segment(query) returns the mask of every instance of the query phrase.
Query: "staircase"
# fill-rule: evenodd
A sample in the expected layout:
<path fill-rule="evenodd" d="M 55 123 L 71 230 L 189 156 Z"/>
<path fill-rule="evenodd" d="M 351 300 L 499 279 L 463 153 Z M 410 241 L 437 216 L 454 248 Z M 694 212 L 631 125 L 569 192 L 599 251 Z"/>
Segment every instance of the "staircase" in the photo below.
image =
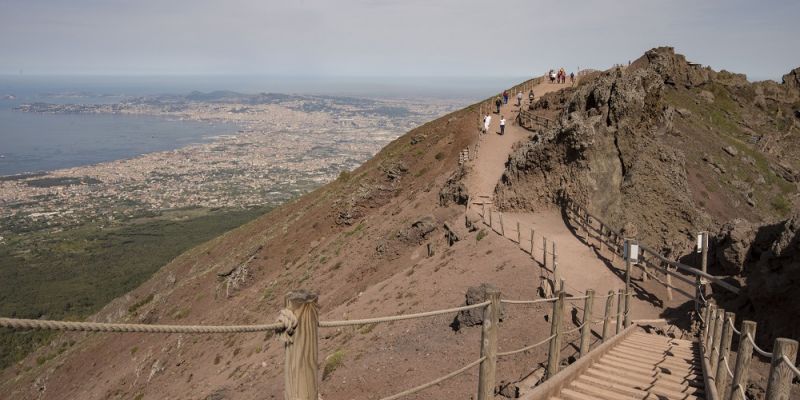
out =
<path fill-rule="evenodd" d="M 701 352 L 697 342 L 670 338 L 653 334 L 649 334 L 635 327 L 630 327 L 618 340 L 603 345 L 584 359 L 579 360 L 536 388 L 523 398 L 527 400 L 549 399 L 554 400 L 632 400 L 636 399 L 671 400 L 676 399 L 689 400 L 706 398 Z"/>

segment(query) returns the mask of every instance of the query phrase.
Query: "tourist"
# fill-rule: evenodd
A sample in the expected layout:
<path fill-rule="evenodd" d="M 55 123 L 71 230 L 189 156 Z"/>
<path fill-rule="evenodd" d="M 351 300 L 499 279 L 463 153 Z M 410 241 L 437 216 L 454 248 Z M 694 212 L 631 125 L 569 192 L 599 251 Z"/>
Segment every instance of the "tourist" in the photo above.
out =
<path fill-rule="evenodd" d="M 575 73 L 573 72 L 570 73 L 571 84 L 573 84 L 574 86 L 575 80 Z"/>
<path fill-rule="evenodd" d="M 530 104 L 532 105 L 534 100 L 534 92 L 531 88 L 528 95 Z"/>
<path fill-rule="evenodd" d="M 517 98 L 518 101 L 517 104 L 518 107 L 521 106 L 521 102 L 523 97 L 523 95 L 521 91 L 518 91 Z"/>
<path fill-rule="evenodd" d="M 500 126 L 500 135 L 504 135 L 504 132 L 506 120 L 505 120 L 504 116 L 501 115 Z"/>
<path fill-rule="evenodd" d="M 488 133 L 489 128 L 491 121 L 492 118 L 490 114 L 486 114 L 485 118 L 484 119 L 484 133 Z"/>
<path fill-rule="evenodd" d="M 504 91 L 502 94 L 503 100 L 503 104 L 507 104 L 508 103 L 508 99 L 509 95 L 507 91 Z"/>
<path fill-rule="evenodd" d="M 501 105 L 503 104 L 502 100 L 500 96 L 498 96 L 495 102 L 496 108 L 496 114 L 499 114 Z"/>
<path fill-rule="evenodd" d="M 552 68 L 549 72 L 550 81 L 551 85 L 553 83 L 555 83 L 556 77 L 556 73 Z"/>

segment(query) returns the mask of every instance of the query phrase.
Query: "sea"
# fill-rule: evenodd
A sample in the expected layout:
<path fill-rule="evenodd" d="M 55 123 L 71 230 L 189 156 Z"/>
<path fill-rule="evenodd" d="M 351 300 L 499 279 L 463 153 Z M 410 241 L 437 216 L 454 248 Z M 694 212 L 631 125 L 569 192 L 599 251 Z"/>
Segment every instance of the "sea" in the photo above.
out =
<path fill-rule="evenodd" d="M 19 112 L 14 110 L 18 105 L 31 102 L 96 104 L 117 102 L 133 96 L 168 94 L 184 94 L 196 91 L 230 90 L 245 93 L 261 93 L 310 94 L 370 98 L 429 99 L 463 105 L 484 98 L 524 79 L 517 77 L 308 77 L 266 76 L 52 76 L 0 75 L 0 176 L 42 172 L 135 157 L 147 153 L 177 149 L 192 144 L 208 142 L 220 135 L 236 134 L 237 127 L 231 124 L 176 120 L 153 116 L 108 115 L 102 114 L 52 114 Z"/>

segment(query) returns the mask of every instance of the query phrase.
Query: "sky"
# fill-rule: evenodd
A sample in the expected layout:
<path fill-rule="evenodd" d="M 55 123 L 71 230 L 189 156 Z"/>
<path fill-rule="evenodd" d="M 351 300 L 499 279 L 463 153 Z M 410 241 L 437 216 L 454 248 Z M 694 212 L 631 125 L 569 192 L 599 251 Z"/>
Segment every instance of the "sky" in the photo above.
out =
<path fill-rule="evenodd" d="M 534 76 L 554 67 L 602 69 L 640 57 L 649 48 L 664 45 L 672 46 L 689 59 L 715 68 L 744 73 L 752 80 L 775 79 L 800 65 L 800 1 L 682 0 L 545 1 L 523 0 L 213 0 L 0 0 L 0 74 L 109 75 L 266 75 L 325 76 Z"/>

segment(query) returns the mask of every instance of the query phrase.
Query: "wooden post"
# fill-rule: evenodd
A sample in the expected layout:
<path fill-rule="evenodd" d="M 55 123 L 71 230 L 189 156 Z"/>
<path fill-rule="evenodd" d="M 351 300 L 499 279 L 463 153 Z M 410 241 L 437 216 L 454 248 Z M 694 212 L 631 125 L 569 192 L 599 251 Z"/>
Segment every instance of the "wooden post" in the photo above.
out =
<path fill-rule="evenodd" d="M 701 240 L 700 239 L 701 253 L 700 268 L 703 272 L 707 272 L 708 246 L 708 236 L 707 232 L 700 232 Z M 703 283 L 703 279 L 698 275 L 695 283 L 696 287 L 695 304 L 695 310 L 699 309 L 699 307 L 702 303 L 701 296 L 705 296 L 706 292 Z"/>
<path fill-rule="evenodd" d="M 725 309 L 719 308 L 716 314 L 714 330 L 713 335 L 713 343 L 711 349 L 710 360 L 709 360 L 711 369 L 710 374 L 711 376 L 715 376 L 717 370 L 718 364 L 718 358 L 719 356 L 722 332 L 722 328 L 724 324 Z"/>
<path fill-rule="evenodd" d="M 486 222 L 486 205 L 485 200 L 482 204 L 482 218 L 485 225 Z"/>
<path fill-rule="evenodd" d="M 631 264 L 630 253 L 625 258 L 625 294 L 625 302 L 624 306 L 625 314 L 624 320 L 626 329 L 630 324 L 630 317 L 629 313 L 630 307 L 630 297 L 628 294 L 631 290 Z M 630 241 L 626 240 L 628 248 L 630 248 Z"/>
<path fill-rule="evenodd" d="M 646 252 L 642 249 L 640 254 L 639 257 L 639 265 L 641 265 L 642 275 L 642 280 L 643 282 L 647 282 L 649 278 L 649 274 L 648 263 L 647 259 L 645 257 Z"/>
<path fill-rule="evenodd" d="M 599 251 L 602 255 L 603 250 L 604 234 L 604 225 L 601 221 L 600 223 L 599 232 Z"/>
<path fill-rule="evenodd" d="M 724 314 L 720 351 L 719 350 L 718 366 L 715 379 L 718 394 L 720 398 L 724 398 L 726 390 L 727 380 L 729 376 L 725 365 L 727 357 L 728 357 L 733 333 L 729 320 L 732 322 L 735 321 L 735 313 L 729 312 Z"/>
<path fill-rule="evenodd" d="M 565 294 L 563 290 L 558 293 L 558 298 L 554 303 L 551 321 L 551 336 L 555 335 L 550 341 L 549 345 L 548 360 L 546 372 L 546 379 L 550 379 L 559 371 L 560 365 L 561 331 L 562 331 L 561 327 L 563 318 L 564 304 L 564 300 Z"/>
<path fill-rule="evenodd" d="M 736 365 L 728 399 L 729 400 L 739 400 L 738 386 L 745 390 L 748 383 L 748 378 L 750 361 L 752 357 L 753 349 L 752 345 L 747 338 L 748 333 L 755 338 L 756 330 L 756 323 L 752 321 L 742 321 L 741 334 L 739 337 L 739 345 L 737 355 Z"/>
<path fill-rule="evenodd" d="M 711 346 L 713 343 L 713 334 L 715 329 L 717 312 L 716 304 L 712 304 L 710 308 L 709 315 L 709 322 L 708 328 L 705 333 L 706 352 L 707 356 L 710 355 L 711 350 Z"/>
<path fill-rule="evenodd" d="M 504 224 L 503 218 L 503 214 L 501 211 L 499 214 L 500 229 L 500 233 L 502 237 L 505 237 Z"/>
<path fill-rule="evenodd" d="M 594 290 L 589 288 L 586 292 L 586 297 L 584 305 L 583 320 L 582 318 L 583 328 L 581 329 L 580 352 L 580 357 L 585 356 L 589 351 L 590 345 L 589 341 L 591 332 L 592 321 L 592 310 L 594 298 Z"/>
<path fill-rule="evenodd" d="M 489 213 L 489 226 L 491 230 L 494 230 L 492 218 L 493 212 L 490 208 Z"/>
<path fill-rule="evenodd" d="M 534 244 L 535 230 L 532 228 L 531 227 L 530 234 L 530 253 L 531 257 L 535 259 L 534 252 L 535 245 Z"/>
<path fill-rule="evenodd" d="M 611 319 L 612 307 L 614 299 L 614 291 L 609 289 L 608 296 L 606 301 L 603 326 L 602 341 L 604 342 L 611 338 Z"/>
<path fill-rule="evenodd" d="M 300 400 L 318 400 L 318 392 L 317 380 L 318 372 L 318 318 L 317 295 L 307 291 L 292 291 L 285 296 L 285 307 L 297 317 L 297 326 L 284 344 L 285 356 L 284 377 L 285 399 Z"/>
<path fill-rule="evenodd" d="M 557 257 L 556 242 L 554 241 L 552 241 L 552 264 L 554 272 L 556 270 L 558 266 Z"/>
<path fill-rule="evenodd" d="M 516 224 L 517 230 L 517 242 L 521 247 L 521 234 L 520 223 L 518 220 Z"/>
<path fill-rule="evenodd" d="M 786 338 L 777 338 L 774 343 L 766 394 L 766 400 L 789 400 L 792 385 L 792 381 L 795 375 L 783 359 L 785 355 L 793 365 L 796 363 L 798 348 L 798 341 Z"/>
<path fill-rule="evenodd" d="M 544 237 L 542 238 L 543 244 L 543 255 L 542 264 L 545 269 L 547 268 L 547 239 L 548 238 Z M 556 286 L 556 282 L 554 282 L 554 286 Z"/>
<path fill-rule="evenodd" d="M 615 334 L 619 334 L 622 330 L 623 310 L 624 299 L 623 298 L 623 291 L 621 288 L 618 292 L 617 307 L 617 314 L 615 322 L 616 324 L 616 330 Z"/>
<path fill-rule="evenodd" d="M 671 301 L 673 300 L 672 281 L 670 272 L 669 267 L 670 269 L 669 265 L 664 266 L 666 286 L 667 296 L 668 300 Z"/>
<path fill-rule="evenodd" d="M 500 313 L 500 291 L 494 288 L 486 288 L 487 299 L 491 302 L 484 310 L 482 330 L 481 351 L 481 356 L 487 358 L 480 364 L 478 394 L 478 400 L 489 400 L 494 398 L 494 391 L 496 374 L 497 348 L 498 329 Z"/>

